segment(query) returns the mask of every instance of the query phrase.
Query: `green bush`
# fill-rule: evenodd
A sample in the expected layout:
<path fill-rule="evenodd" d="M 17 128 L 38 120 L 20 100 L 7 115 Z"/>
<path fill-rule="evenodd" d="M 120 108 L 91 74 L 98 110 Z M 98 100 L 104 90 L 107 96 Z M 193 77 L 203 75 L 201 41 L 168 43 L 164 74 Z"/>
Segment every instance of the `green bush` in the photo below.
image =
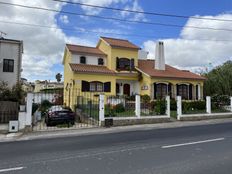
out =
<path fill-rule="evenodd" d="M 118 104 L 115 106 L 115 111 L 119 113 L 126 111 L 125 110 L 125 109 L 122 103 Z"/>
<path fill-rule="evenodd" d="M 39 104 L 35 103 L 33 103 L 32 106 L 32 116 L 34 114 L 39 107 Z"/>
<path fill-rule="evenodd" d="M 187 111 L 200 110 L 206 110 L 206 102 L 204 101 L 182 101 L 182 107 L 183 113 L 186 113 Z"/>
<path fill-rule="evenodd" d="M 146 95 L 141 95 L 141 98 L 144 103 L 149 103 L 151 99 L 149 95 L 145 94 Z"/>
<path fill-rule="evenodd" d="M 160 115 L 164 115 L 166 112 L 166 101 L 164 100 L 157 100 L 155 103 L 155 110 L 156 114 Z"/>
<path fill-rule="evenodd" d="M 53 105 L 52 104 L 51 102 L 47 100 L 43 100 L 41 103 L 39 110 L 41 111 L 42 116 L 44 116 L 49 108 Z"/>
<path fill-rule="evenodd" d="M 177 109 L 177 104 L 176 100 L 172 99 L 170 101 L 170 110 L 172 111 L 176 111 Z"/>
<path fill-rule="evenodd" d="M 221 109 L 223 107 L 221 106 L 230 105 L 230 96 L 226 95 L 215 95 L 211 97 L 212 109 L 213 110 L 217 109 Z"/>

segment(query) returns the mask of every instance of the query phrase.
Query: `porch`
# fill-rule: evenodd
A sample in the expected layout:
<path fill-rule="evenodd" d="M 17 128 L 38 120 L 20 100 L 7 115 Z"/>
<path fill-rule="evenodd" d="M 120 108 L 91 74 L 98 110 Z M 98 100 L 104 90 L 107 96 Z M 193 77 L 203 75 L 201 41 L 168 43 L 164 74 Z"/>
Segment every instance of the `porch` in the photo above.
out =
<path fill-rule="evenodd" d="M 164 97 L 168 95 L 172 98 L 170 99 L 176 99 L 177 96 L 181 96 L 183 100 L 201 100 L 203 97 L 203 86 L 202 88 L 201 84 L 195 84 L 184 82 L 186 83 L 176 83 L 176 84 L 168 82 L 156 82 L 152 84 L 151 92 L 153 100 L 154 99 L 166 98 Z"/>
<path fill-rule="evenodd" d="M 116 80 L 116 95 L 122 95 L 131 96 L 137 94 L 139 94 L 139 83 L 138 81 L 128 80 L 122 80 L 118 79 L 120 80 Z"/>

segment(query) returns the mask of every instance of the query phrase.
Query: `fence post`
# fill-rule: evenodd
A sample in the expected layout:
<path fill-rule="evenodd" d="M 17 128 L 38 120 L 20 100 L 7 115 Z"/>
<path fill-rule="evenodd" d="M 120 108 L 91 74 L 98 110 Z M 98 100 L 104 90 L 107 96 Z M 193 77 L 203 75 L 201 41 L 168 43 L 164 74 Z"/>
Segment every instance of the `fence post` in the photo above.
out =
<path fill-rule="evenodd" d="M 166 114 L 169 118 L 170 116 L 170 96 L 166 96 Z"/>
<path fill-rule="evenodd" d="M 230 97 L 230 110 L 232 113 L 232 97 Z"/>
<path fill-rule="evenodd" d="M 210 96 L 206 96 L 206 111 L 209 115 L 211 112 L 211 97 Z"/>
<path fill-rule="evenodd" d="M 180 116 L 182 115 L 182 100 L 181 96 L 177 96 L 177 120 L 180 120 Z"/>
<path fill-rule="evenodd" d="M 104 94 L 100 94 L 99 97 L 99 126 L 102 126 L 102 122 L 105 120 L 104 115 L 105 110 L 104 107 Z"/>
<path fill-rule="evenodd" d="M 135 107 L 135 111 L 136 117 L 140 118 L 141 114 L 140 109 L 141 104 L 139 103 L 141 103 L 140 100 L 140 95 L 137 94 L 136 97 L 135 103 L 136 101 Z"/>
<path fill-rule="evenodd" d="M 33 94 L 31 93 L 27 93 L 27 99 L 26 103 L 27 101 L 26 106 L 26 126 L 32 126 L 32 110 L 33 98 Z"/>

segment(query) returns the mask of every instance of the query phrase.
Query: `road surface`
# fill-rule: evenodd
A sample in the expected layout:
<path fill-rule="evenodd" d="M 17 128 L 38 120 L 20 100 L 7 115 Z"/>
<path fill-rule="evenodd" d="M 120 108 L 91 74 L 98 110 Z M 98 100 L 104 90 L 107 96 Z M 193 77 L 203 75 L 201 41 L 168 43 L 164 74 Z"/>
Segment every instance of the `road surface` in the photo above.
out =
<path fill-rule="evenodd" d="M 220 124 L 163 129 L 159 129 L 108 134 L 70 137 L 46 139 L 24 141 L 0 143 L 0 174 L 2 173 L 45 174 L 72 174 L 76 173 L 81 174 L 157 174 L 202 174 L 215 173 L 232 174 L 232 123 L 222 123 Z"/>

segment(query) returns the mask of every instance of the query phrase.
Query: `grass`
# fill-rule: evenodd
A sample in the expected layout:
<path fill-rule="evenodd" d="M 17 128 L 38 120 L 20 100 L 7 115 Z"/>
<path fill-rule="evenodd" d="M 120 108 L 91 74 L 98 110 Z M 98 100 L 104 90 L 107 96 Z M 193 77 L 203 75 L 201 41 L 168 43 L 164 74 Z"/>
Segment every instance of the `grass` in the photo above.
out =
<path fill-rule="evenodd" d="M 186 110 L 188 111 L 183 111 L 183 114 L 205 114 L 206 112 L 206 110 Z"/>

